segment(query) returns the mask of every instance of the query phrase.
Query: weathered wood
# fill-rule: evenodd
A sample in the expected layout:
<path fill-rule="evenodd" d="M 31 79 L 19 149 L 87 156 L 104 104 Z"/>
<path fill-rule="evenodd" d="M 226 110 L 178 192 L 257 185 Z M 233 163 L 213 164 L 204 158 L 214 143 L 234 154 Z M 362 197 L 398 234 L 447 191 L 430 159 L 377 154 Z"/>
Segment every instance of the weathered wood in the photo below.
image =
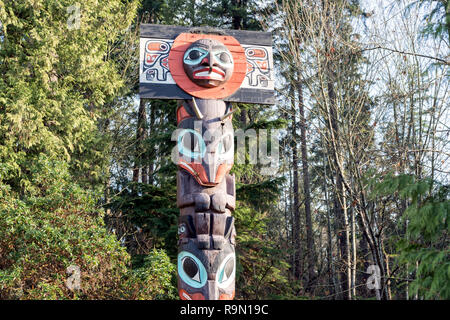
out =
<path fill-rule="evenodd" d="M 155 84 L 145 83 L 141 83 L 140 88 L 140 98 L 159 99 L 177 99 L 179 100 L 190 99 L 193 97 L 180 89 L 176 84 L 170 85 Z M 267 104 L 275 104 L 275 98 L 272 90 L 266 90 L 244 89 L 241 88 L 232 95 L 222 100 L 229 102 L 240 102 L 244 103 Z"/>
<path fill-rule="evenodd" d="M 232 110 L 230 102 L 274 104 L 274 78 L 273 74 L 272 39 L 271 33 L 234 30 L 220 30 L 154 25 L 141 25 L 140 62 L 140 98 L 175 99 L 182 100 L 176 111 L 178 128 L 176 149 L 172 152 L 179 169 L 177 175 L 177 205 L 180 210 L 179 226 L 178 281 L 178 291 L 181 299 L 196 300 L 234 299 L 236 266 L 234 221 L 232 214 L 236 207 L 235 176 L 229 174 L 234 162 L 234 135 L 232 123 Z"/>
<path fill-rule="evenodd" d="M 265 104 L 274 104 L 274 78 L 272 48 L 272 38 L 270 33 L 233 30 L 225 30 L 226 35 L 189 33 L 190 29 L 186 27 L 151 25 L 141 25 L 140 79 L 140 98 L 169 99 L 185 99 L 190 95 L 205 99 L 223 99 L 223 101 Z M 205 88 L 187 79 L 182 60 L 187 48 L 197 39 L 216 39 L 226 46 L 233 57 L 234 71 L 231 79 L 221 86 L 213 88 Z"/>
<path fill-rule="evenodd" d="M 185 136 L 177 137 L 178 144 L 183 144 L 178 148 L 177 197 L 177 205 L 180 209 L 179 228 L 179 237 L 178 286 L 180 299 L 200 299 L 213 300 L 234 298 L 235 286 L 234 280 L 235 270 L 235 237 L 234 222 L 232 214 L 235 208 L 235 181 L 234 176 L 229 174 L 234 159 L 233 138 L 233 129 L 230 116 L 222 120 L 223 116 L 229 113 L 231 107 L 221 100 L 210 100 L 196 99 L 195 105 L 193 100 L 183 101 L 177 109 L 177 116 L 178 128 Z M 197 267 L 205 270 L 205 274 L 199 273 L 198 283 L 192 280 L 189 274 L 190 268 L 194 268 L 193 263 L 202 264 Z M 225 264 L 233 264 L 233 268 L 226 268 L 233 273 L 226 276 L 229 280 L 221 282 L 220 276 L 225 272 Z M 182 140 L 197 129 L 196 141 Z M 223 151 L 230 150 L 228 157 L 216 147 L 218 142 L 223 144 Z M 182 259 L 193 259 L 185 266 Z M 200 156 L 193 156 L 195 150 L 199 151 Z M 197 149 L 190 147 L 194 144 L 201 147 Z M 188 255 L 194 255 L 197 262 L 192 257 L 184 258 Z M 212 134 L 214 139 L 208 138 L 208 133 Z M 203 142 L 205 153 L 201 152 Z M 229 137 L 230 141 L 225 141 L 225 137 Z M 221 153 L 224 157 L 217 157 Z M 204 279 L 206 275 L 209 280 Z"/>
<path fill-rule="evenodd" d="M 178 26 L 168 25 L 146 24 L 141 24 L 140 29 L 140 37 L 149 38 L 171 39 L 175 39 L 180 33 L 188 33 L 191 31 L 197 31 L 201 29 L 197 28 Z M 237 39 L 241 43 L 264 46 L 272 46 L 272 34 L 269 32 L 252 31 L 236 30 L 228 30 L 220 29 L 220 31 Z"/>

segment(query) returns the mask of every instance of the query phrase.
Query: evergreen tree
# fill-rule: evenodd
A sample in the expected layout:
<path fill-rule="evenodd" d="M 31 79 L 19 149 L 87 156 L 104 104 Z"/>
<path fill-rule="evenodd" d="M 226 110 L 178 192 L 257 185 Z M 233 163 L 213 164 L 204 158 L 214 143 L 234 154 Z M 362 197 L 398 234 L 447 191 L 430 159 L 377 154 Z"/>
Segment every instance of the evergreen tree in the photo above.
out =
<path fill-rule="evenodd" d="M 0 298 L 10 299 L 115 298 L 140 297 L 149 299 L 161 296 L 161 286 L 170 296 L 171 284 L 167 280 L 167 273 L 174 269 L 163 253 L 155 251 L 146 261 L 148 267 L 156 260 L 160 259 L 161 272 L 151 276 L 141 271 L 132 272 L 128 269 L 130 258 L 118 241 L 104 228 L 102 211 L 97 208 L 98 196 L 107 159 L 105 153 L 107 142 L 100 133 L 98 118 L 110 112 L 111 103 L 123 87 L 124 81 L 115 63 L 109 55 L 113 43 L 130 24 L 136 12 L 138 2 L 115 0 L 106 2 L 45 0 L 29 1 L 2 1 L 0 3 L 0 71 L 2 75 L 0 79 L 0 234 Z M 66 270 L 79 270 L 80 288 L 72 291 L 66 283 Z M 151 280 L 156 286 L 148 285 Z"/>

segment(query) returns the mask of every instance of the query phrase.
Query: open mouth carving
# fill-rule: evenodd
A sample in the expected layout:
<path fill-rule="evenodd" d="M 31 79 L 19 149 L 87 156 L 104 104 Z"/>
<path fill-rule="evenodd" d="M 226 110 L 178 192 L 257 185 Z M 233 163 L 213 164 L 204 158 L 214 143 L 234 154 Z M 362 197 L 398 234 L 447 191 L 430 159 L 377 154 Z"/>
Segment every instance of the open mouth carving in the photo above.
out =
<path fill-rule="evenodd" d="M 193 78 L 196 79 L 218 80 L 220 81 L 224 80 L 225 76 L 225 72 L 224 72 L 220 69 L 215 67 L 209 68 L 211 67 L 205 67 L 200 69 L 193 72 Z"/>

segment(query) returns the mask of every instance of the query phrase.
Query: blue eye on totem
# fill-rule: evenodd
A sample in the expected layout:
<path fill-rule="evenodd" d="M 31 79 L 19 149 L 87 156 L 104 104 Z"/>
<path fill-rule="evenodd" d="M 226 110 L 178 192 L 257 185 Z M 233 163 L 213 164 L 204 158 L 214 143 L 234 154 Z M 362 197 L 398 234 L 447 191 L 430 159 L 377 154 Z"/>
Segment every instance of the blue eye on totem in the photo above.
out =
<path fill-rule="evenodd" d="M 203 158 L 206 152 L 206 145 L 204 140 L 200 133 L 194 130 L 190 129 L 184 129 L 178 134 L 178 138 L 177 143 L 179 152 L 188 158 L 192 158 L 196 159 L 200 157 Z"/>
<path fill-rule="evenodd" d="M 235 276 L 235 255 L 236 254 L 232 253 L 225 258 L 219 268 L 216 276 L 216 280 L 219 287 L 220 288 L 225 288 L 229 286 L 234 280 Z"/>
<path fill-rule="evenodd" d="M 185 52 L 183 60 L 185 64 L 194 65 L 199 64 L 203 58 L 207 56 L 209 52 L 206 50 L 198 47 L 194 47 L 189 49 Z"/>
<path fill-rule="evenodd" d="M 207 279 L 207 273 L 205 268 L 200 260 L 196 256 L 191 253 L 186 251 L 181 251 L 178 256 L 178 273 L 180 277 L 184 282 L 190 286 L 195 288 L 199 288 L 203 287 L 206 283 Z"/>

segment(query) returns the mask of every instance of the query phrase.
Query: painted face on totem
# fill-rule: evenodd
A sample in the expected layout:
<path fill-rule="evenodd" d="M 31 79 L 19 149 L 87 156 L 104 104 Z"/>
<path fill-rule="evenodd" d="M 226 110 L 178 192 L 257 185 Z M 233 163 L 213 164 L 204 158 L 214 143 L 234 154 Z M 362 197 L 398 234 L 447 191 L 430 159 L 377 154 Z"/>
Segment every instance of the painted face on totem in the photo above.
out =
<path fill-rule="evenodd" d="M 180 250 L 178 256 L 178 285 L 179 295 L 182 300 L 230 300 L 234 298 L 235 288 L 236 258 L 234 248 L 229 242 L 220 250 L 200 250 L 193 239 L 189 239 L 187 243 L 180 246 Z"/>
<path fill-rule="evenodd" d="M 191 215 L 186 215 L 180 216 L 178 233 L 179 237 L 179 249 L 177 266 L 178 274 L 178 288 L 180 298 L 184 300 L 230 300 L 234 298 L 235 290 L 236 259 L 234 246 L 235 240 L 235 236 L 234 219 L 230 216 L 227 217 L 223 214 L 216 214 L 208 219 L 208 213 L 197 213 L 197 218 Z M 210 222 L 215 224 L 211 229 Z M 218 225 L 222 225 L 221 229 Z M 201 216 L 205 217 L 198 219 Z"/>
<path fill-rule="evenodd" d="M 218 118 L 210 119 L 206 121 L 199 121 L 198 118 L 190 116 L 181 120 L 178 125 L 179 131 L 177 139 L 177 143 L 180 159 L 179 165 L 192 175 L 201 186 L 214 186 L 221 182 L 225 175 L 231 168 L 234 161 L 234 133 L 231 120 L 228 118 L 222 121 Z M 183 104 L 182 108 L 186 114 L 194 114 L 191 105 Z M 200 109 L 203 102 L 199 101 Z M 224 108 L 224 113 L 228 112 Z"/>
<path fill-rule="evenodd" d="M 217 40 L 207 39 L 200 39 L 190 45 L 184 54 L 183 59 L 183 63 L 184 69 L 189 78 L 195 83 L 200 86 L 207 87 L 217 87 L 224 84 L 231 78 L 234 68 L 233 58 L 227 47 Z"/>
<path fill-rule="evenodd" d="M 234 134 L 231 121 L 229 121 L 223 125 L 219 124 L 217 128 L 213 126 L 213 122 L 209 123 L 201 122 L 194 119 L 187 119 L 182 122 L 180 126 L 186 128 L 180 131 L 178 138 L 178 149 L 182 164 L 184 164 L 185 169 L 193 175 L 199 184 L 206 186 L 212 186 L 218 184 L 231 167 L 234 159 L 234 151 L 233 144 Z M 199 129 L 194 129 L 196 124 L 199 124 Z"/>

